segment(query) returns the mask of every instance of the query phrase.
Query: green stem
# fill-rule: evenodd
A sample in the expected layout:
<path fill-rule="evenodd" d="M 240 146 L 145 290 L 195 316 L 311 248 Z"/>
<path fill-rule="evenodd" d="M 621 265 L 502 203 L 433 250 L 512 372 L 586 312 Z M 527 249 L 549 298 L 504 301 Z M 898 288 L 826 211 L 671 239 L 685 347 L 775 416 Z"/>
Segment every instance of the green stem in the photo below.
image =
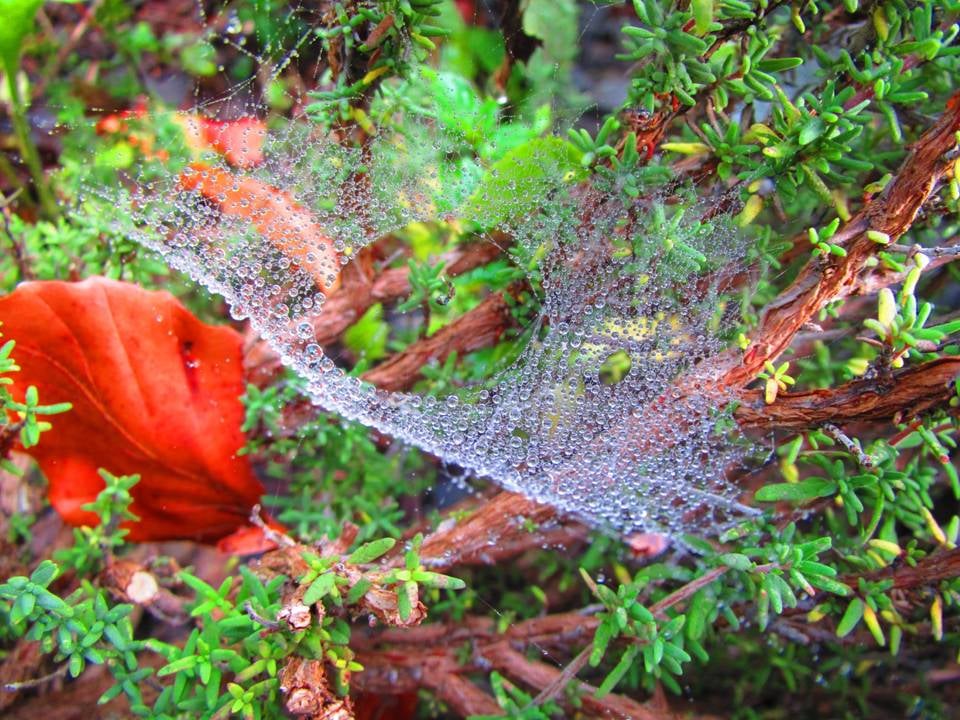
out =
<path fill-rule="evenodd" d="M 26 109 L 22 101 L 16 79 L 16 73 L 6 66 L 6 78 L 11 101 L 11 117 L 21 153 L 34 181 L 43 214 L 49 219 L 54 219 L 58 214 L 58 207 L 45 178 L 38 151 L 32 140 L 26 116 Z"/>

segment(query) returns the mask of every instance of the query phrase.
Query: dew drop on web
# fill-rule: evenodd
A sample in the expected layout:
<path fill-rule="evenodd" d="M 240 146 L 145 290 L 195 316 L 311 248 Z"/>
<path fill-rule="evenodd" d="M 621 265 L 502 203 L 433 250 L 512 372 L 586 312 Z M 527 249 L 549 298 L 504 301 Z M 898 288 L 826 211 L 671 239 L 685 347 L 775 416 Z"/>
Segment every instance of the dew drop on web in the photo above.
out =
<path fill-rule="evenodd" d="M 708 391 L 710 377 L 698 377 L 698 362 L 723 350 L 730 317 L 722 298 L 723 271 L 741 262 L 743 247 L 732 224 L 720 218 L 701 221 L 707 210 L 681 191 L 627 203 L 602 177 L 572 181 L 565 160 L 565 127 L 530 141 L 513 165 L 452 163 L 457 145 L 437 127 L 430 108 L 414 113 L 402 100 L 408 88 L 396 79 L 392 92 L 375 97 L 370 114 L 394 119 L 357 148 L 346 146 L 305 117 L 295 117 L 262 136 L 252 131 L 246 139 L 262 147 L 262 158 L 241 168 L 210 157 L 204 165 L 144 173 L 123 190 L 90 192 L 124 233 L 163 256 L 167 263 L 227 299 L 233 319 L 246 319 L 285 364 L 303 377 L 315 404 L 425 450 L 449 464 L 598 524 L 626 532 L 718 527 L 744 510 L 726 476 L 741 460 L 743 448 L 718 429 L 718 412 L 728 398 Z M 530 312 L 518 314 L 510 337 L 516 352 L 490 375 L 446 391 L 445 396 L 381 390 L 354 376 L 339 343 L 322 340 L 332 314 L 346 312 L 339 295 L 349 283 L 371 281 L 370 269 L 356 265 L 364 250 L 382 267 L 401 251 L 390 237 L 415 237 L 419 225 L 452 221 L 467 242 L 495 243 L 523 277 L 519 284 Z M 402 312 L 388 302 L 382 311 L 400 328 L 421 321 L 418 308 Z M 256 106 L 242 108 L 247 117 L 262 111 Z"/>

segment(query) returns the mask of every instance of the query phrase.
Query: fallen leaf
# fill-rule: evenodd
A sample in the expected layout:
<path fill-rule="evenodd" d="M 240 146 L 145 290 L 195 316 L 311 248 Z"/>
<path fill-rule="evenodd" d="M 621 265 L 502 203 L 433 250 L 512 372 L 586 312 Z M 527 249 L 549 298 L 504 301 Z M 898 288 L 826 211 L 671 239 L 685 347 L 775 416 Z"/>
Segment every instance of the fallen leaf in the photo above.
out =
<path fill-rule="evenodd" d="M 179 177 L 180 186 L 185 190 L 198 192 L 206 199 L 218 207 L 221 213 L 246 219 L 285 256 L 298 263 L 313 279 L 318 289 L 329 295 L 339 284 L 340 259 L 333 242 L 316 222 L 308 209 L 297 203 L 290 194 L 254 178 L 237 175 L 201 162 L 194 162 Z"/>
<path fill-rule="evenodd" d="M 261 527 L 247 525 L 219 539 L 216 545 L 217 549 L 226 554 L 245 556 L 250 555 L 259 555 L 277 548 L 277 544 L 272 539 L 268 538 Z M 270 528 L 279 532 L 284 532 L 286 528 L 270 518 L 264 518 Z"/>
<path fill-rule="evenodd" d="M 204 139 L 214 149 L 223 156 L 230 165 L 240 168 L 250 168 L 263 162 L 263 147 L 266 136 L 266 125 L 257 118 L 248 117 L 230 121 L 219 121 L 201 117 Z"/>
<path fill-rule="evenodd" d="M 229 327 L 207 325 L 196 318 L 170 294 L 102 278 L 92 278 L 79 283 L 27 282 L 0 300 L 0 318 L 5 336 L 16 340 L 15 355 L 22 371 L 12 374 L 14 396 L 21 399 L 28 385 L 37 385 L 42 403 L 71 402 L 74 409 L 51 418 L 53 426 L 30 451 L 49 481 L 49 500 L 67 523 L 75 525 L 95 523 L 96 517 L 80 507 L 93 500 L 104 485 L 96 470 L 103 467 L 116 475 L 140 474 L 132 510 L 141 520 L 130 525 L 132 540 L 190 539 L 212 542 L 246 525 L 251 508 L 264 491 L 245 458 L 237 454 L 245 440 L 240 429 L 244 411 L 239 398 L 243 390 L 241 335 Z"/>

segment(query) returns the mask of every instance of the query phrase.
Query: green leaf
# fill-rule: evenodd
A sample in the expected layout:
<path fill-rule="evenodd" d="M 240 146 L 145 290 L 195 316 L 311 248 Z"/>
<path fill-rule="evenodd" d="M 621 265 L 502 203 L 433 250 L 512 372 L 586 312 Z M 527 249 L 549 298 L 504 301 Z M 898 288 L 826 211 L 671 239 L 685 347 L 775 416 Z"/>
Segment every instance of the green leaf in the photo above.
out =
<path fill-rule="evenodd" d="M 198 663 L 198 656 L 191 655 L 174 661 L 163 667 L 157 671 L 157 675 L 161 677 L 167 675 L 177 673 L 195 668 Z"/>
<path fill-rule="evenodd" d="M 221 600 L 220 596 L 212 586 L 199 578 L 187 572 L 181 572 L 179 576 L 181 581 L 196 592 L 198 597 Z"/>
<path fill-rule="evenodd" d="M 30 581 L 38 585 L 45 587 L 51 582 L 57 573 L 58 568 L 56 564 L 49 560 L 43 560 L 30 576 Z"/>
<path fill-rule="evenodd" d="M 703 35 L 708 32 L 713 21 L 713 12 L 714 14 L 713 0 L 692 0 L 691 7 L 693 13 L 695 24 L 695 29 L 699 35 Z"/>
<path fill-rule="evenodd" d="M 787 58 L 774 58 L 761 60 L 757 65 L 758 69 L 764 72 L 778 72 L 788 70 L 803 64 L 803 59 L 798 57 L 789 57 Z"/>
<path fill-rule="evenodd" d="M 495 227 L 506 221 L 529 213 L 545 201 L 550 191 L 583 179 L 587 172 L 580 164 L 582 154 L 574 145 L 557 137 L 535 138 L 512 150 L 490 167 L 466 202 L 461 214 L 462 219 L 486 228 Z"/>
<path fill-rule="evenodd" d="M 836 629 L 836 635 L 841 638 L 845 637 L 853 630 L 863 617 L 864 607 L 864 603 L 859 597 L 855 597 L 850 602 Z"/>
<path fill-rule="evenodd" d="M 412 611 L 412 603 L 407 590 L 408 583 L 404 583 L 396 588 L 397 605 L 398 613 L 402 621 L 405 621 L 409 618 Z"/>
<path fill-rule="evenodd" d="M 34 31 L 34 19 L 37 12 L 43 3 L 43 0 L 0 0 L 0 50 L 0 61 L 2 61 L 4 71 L 11 74 L 15 74 L 18 68 L 20 55 L 24 38 Z"/>
<path fill-rule="evenodd" d="M 750 571 L 754 566 L 753 561 L 747 556 L 740 553 L 724 553 L 717 558 L 725 565 L 733 569 L 743 571 Z"/>
<path fill-rule="evenodd" d="M 825 124 L 823 120 L 819 118 L 813 118 L 804 125 L 798 136 L 798 141 L 801 146 L 808 145 L 819 137 L 825 130 Z"/>
<path fill-rule="evenodd" d="M 327 572 L 322 574 L 312 583 L 303 596 L 303 603 L 309 606 L 317 602 L 330 593 L 334 586 L 336 574 L 332 572 Z"/>
<path fill-rule="evenodd" d="M 613 616 L 607 615 L 599 624 L 595 633 L 589 664 L 593 667 L 596 667 L 602 659 L 611 640 L 619 634 L 619 630 Z"/>
<path fill-rule="evenodd" d="M 63 617 L 73 617 L 73 610 L 62 598 L 42 588 L 37 591 L 36 597 L 37 603 L 44 609 L 57 614 Z"/>
<path fill-rule="evenodd" d="M 761 502 L 794 501 L 801 501 L 833 496 L 838 489 L 835 481 L 824 478 L 814 477 L 795 483 L 783 483 L 767 485 L 756 492 L 755 499 Z"/>
<path fill-rule="evenodd" d="M 706 629 L 707 621 L 707 617 L 711 609 L 711 605 L 707 597 L 705 590 L 699 590 L 690 600 L 686 613 L 687 617 L 687 621 L 685 625 L 685 634 L 688 639 L 698 639 L 703 636 Z"/>
<path fill-rule="evenodd" d="M 370 563 L 384 555 L 395 546 L 396 540 L 388 537 L 366 543 L 353 552 L 347 559 L 347 562 L 353 564 L 363 564 Z"/>
<path fill-rule="evenodd" d="M 935 331 L 944 335 L 949 335 L 960 331 L 960 320 L 955 320 L 950 322 L 927 328 L 925 329 Z"/>
<path fill-rule="evenodd" d="M 526 35 L 542 40 L 543 49 L 552 64 L 572 61 L 577 54 L 579 28 L 578 24 L 579 12 L 576 0 L 529 0 L 524 4 L 523 29 Z"/>
<path fill-rule="evenodd" d="M 805 558 L 811 558 L 816 557 L 827 550 L 831 549 L 832 545 L 832 539 L 829 535 L 799 544 L 797 547 Z"/>
<path fill-rule="evenodd" d="M 181 49 L 180 58 L 183 69 L 189 73 L 201 77 L 207 77 L 216 74 L 218 70 L 217 51 L 209 42 L 199 41 Z"/>
<path fill-rule="evenodd" d="M 830 566 L 814 561 L 802 561 L 795 566 L 797 570 L 806 575 L 820 575 L 828 577 L 835 577 L 837 573 L 836 569 Z"/>
<path fill-rule="evenodd" d="M 813 586 L 819 589 L 841 596 L 847 596 L 851 594 L 851 589 L 845 584 L 831 578 L 820 575 L 811 574 L 806 576 L 807 581 Z"/>
<path fill-rule="evenodd" d="M 429 587 L 442 588 L 454 590 L 463 589 L 466 585 L 464 581 L 458 578 L 437 573 L 425 571 L 414 571 L 412 574 L 412 579 Z"/>
<path fill-rule="evenodd" d="M 763 577 L 762 586 L 766 593 L 771 607 L 775 614 L 780 614 L 783 610 L 783 601 L 781 587 L 774 579 L 776 576 L 772 574 L 768 574 Z"/>
<path fill-rule="evenodd" d="M 358 356 L 370 362 L 374 362 L 386 356 L 388 352 L 387 345 L 390 333 L 390 325 L 383 320 L 384 311 L 382 303 L 376 303 L 369 308 L 360 319 L 344 332 L 342 339 L 345 345 Z"/>
<path fill-rule="evenodd" d="M 612 691 L 633 664 L 636 657 L 640 651 L 640 647 L 636 645 L 632 645 L 625 651 L 617 665 L 614 668 L 606 677 L 596 692 L 596 697 L 603 697 Z"/>
<path fill-rule="evenodd" d="M 372 585 L 371 581 L 365 578 L 361 578 L 349 591 L 346 598 L 346 604 L 351 605 L 357 603 L 366 593 Z"/>
<path fill-rule="evenodd" d="M 693 659 L 678 643 L 669 641 L 664 643 L 663 650 L 665 659 L 670 658 L 674 660 L 679 664 L 689 662 Z"/>

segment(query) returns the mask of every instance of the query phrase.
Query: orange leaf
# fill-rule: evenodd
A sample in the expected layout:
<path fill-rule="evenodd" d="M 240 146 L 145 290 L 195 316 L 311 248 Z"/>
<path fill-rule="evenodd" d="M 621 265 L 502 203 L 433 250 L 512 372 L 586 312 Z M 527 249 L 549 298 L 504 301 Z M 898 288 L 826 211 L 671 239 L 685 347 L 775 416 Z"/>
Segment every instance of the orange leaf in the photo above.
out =
<path fill-rule="evenodd" d="M 228 163 L 239 168 L 250 168 L 263 162 L 263 146 L 266 135 L 266 126 L 260 119 L 247 117 L 232 121 L 220 121 L 202 118 L 203 135 L 206 142 L 225 158 Z"/>
<path fill-rule="evenodd" d="M 184 189 L 198 192 L 205 198 L 216 205 L 222 213 L 246 219 L 284 255 L 300 264 L 312 277 L 317 287 L 327 294 L 333 291 L 339 283 L 340 260 L 332 240 L 326 236 L 309 211 L 301 205 L 288 193 L 251 177 L 242 177 L 201 162 L 194 162 L 180 175 L 179 182 Z"/>
<path fill-rule="evenodd" d="M 95 523 L 95 517 L 80 508 L 104 488 L 98 467 L 118 475 L 140 474 L 141 480 L 133 489 L 133 512 L 141 518 L 130 526 L 132 540 L 190 539 L 212 542 L 246 525 L 250 510 L 264 491 L 245 458 L 237 454 L 245 440 L 241 428 L 244 411 L 239 398 L 244 389 L 241 353 L 242 336 L 229 327 L 206 325 L 191 314 L 170 293 L 147 291 L 131 284 L 94 277 L 79 283 L 27 282 L 0 300 L 0 320 L 5 337 L 16 340 L 15 356 L 22 370 L 12 374 L 14 396 L 21 399 L 28 385 L 37 385 L 42 403 L 71 402 L 74 409 L 51 418 L 53 428 L 42 435 L 39 445 L 29 449 L 49 481 L 50 501 L 67 522 L 74 525 Z"/>

